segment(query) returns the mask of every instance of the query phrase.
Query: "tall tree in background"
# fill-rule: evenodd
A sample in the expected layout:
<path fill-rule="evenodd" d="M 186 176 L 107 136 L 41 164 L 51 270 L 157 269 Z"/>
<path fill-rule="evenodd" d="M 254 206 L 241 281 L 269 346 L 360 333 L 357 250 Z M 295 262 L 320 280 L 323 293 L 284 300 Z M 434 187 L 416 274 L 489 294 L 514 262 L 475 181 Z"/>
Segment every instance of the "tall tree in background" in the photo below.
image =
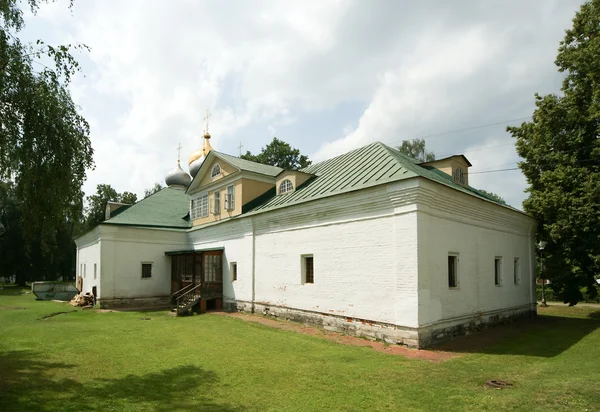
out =
<path fill-rule="evenodd" d="M 144 190 L 144 198 L 146 198 L 160 191 L 165 187 L 160 183 L 156 182 L 151 188 L 147 189 Z"/>
<path fill-rule="evenodd" d="M 287 143 L 274 137 L 272 142 L 262 149 L 261 153 L 254 155 L 248 151 L 239 157 L 244 159 L 264 164 L 280 167 L 287 170 L 294 170 L 306 167 L 312 163 L 307 156 L 301 154 L 299 150 L 292 147 Z"/>
<path fill-rule="evenodd" d="M 19 228 L 23 245 L 28 251 L 36 248 L 49 253 L 61 240 L 61 231 L 81 217 L 81 187 L 85 177 L 86 169 L 93 165 L 88 123 L 79 113 L 71 98 L 67 86 L 79 67 L 70 53 L 71 46 L 52 47 L 39 40 L 35 45 L 22 42 L 18 36 L 24 24 L 23 13 L 17 0 L 0 0 L 0 180 L 11 185 L 11 194 L 18 208 Z M 33 13 L 37 12 L 38 0 L 27 0 Z M 45 63 L 34 67 L 34 63 L 43 58 Z"/>
<path fill-rule="evenodd" d="M 487 196 L 493 199 L 499 203 L 506 205 L 506 201 L 500 196 L 492 192 L 487 191 L 482 189 L 477 189 L 478 191 L 483 193 Z"/>
<path fill-rule="evenodd" d="M 435 154 L 432 152 L 426 151 L 425 145 L 425 139 L 413 139 L 412 141 L 408 140 L 403 140 L 402 144 L 396 148 L 404 154 L 420 162 L 429 162 L 435 160 Z"/>
<path fill-rule="evenodd" d="M 105 213 L 107 204 L 109 201 L 130 204 L 134 204 L 137 200 L 137 195 L 129 192 L 118 193 L 111 185 L 105 184 L 99 184 L 95 194 L 86 197 L 86 206 L 85 221 L 83 229 L 83 233 L 91 229 L 105 220 Z"/>
<path fill-rule="evenodd" d="M 565 73 L 561 95 L 536 96 L 536 109 L 531 122 L 524 123 L 519 127 L 509 127 L 508 131 L 515 137 L 518 154 L 525 159 L 519 166 L 527 178 L 529 197 L 523 204 L 525 210 L 539 220 L 538 239 L 547 242 L 544 252 L 544 278 L 550 279 L 552 289 L 564 302 L 573 305 L 582 299 L 581 289 L 585 287 L 590 297 L 594 297 L 597 293 L 594 277 L 600 273 L 600 51 L 600 0 L 593 0 L 583 5 L 573 20 L 573 27 L 567 31 L 564 39 L 560 44 L 556 64 L 561 72 Z"/>

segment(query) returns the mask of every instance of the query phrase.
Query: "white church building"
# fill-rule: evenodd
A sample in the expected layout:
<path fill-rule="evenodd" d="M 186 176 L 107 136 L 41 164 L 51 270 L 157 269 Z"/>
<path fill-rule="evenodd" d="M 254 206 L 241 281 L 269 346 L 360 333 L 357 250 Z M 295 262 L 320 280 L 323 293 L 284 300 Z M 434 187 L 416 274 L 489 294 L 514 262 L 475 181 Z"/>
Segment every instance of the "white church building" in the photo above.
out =
<path fill-rule="evenodd" d="M 255 163 L 212 150 L 206 133 L 203 148 L 190 156 L 190 176 L 178 166 L 166 177 L 168 187 L 133 205 L 108 205 L 107 220 L 77 239 L 78 286 L 83 292 L 92 292 L 103 307 L 173 304 L 181 315 L 193 308 L 202 312 L 212 309 L 241 310 L 323 326 L 328 329 L 420 348 L 488 325 L 536 313 L 534 244 L 536 220 L 520 211 L 497 202 L 468 185 L 469 161 L 461 155 L 421 164 L 392 148 L 377 142 L 297 171 Z"/>

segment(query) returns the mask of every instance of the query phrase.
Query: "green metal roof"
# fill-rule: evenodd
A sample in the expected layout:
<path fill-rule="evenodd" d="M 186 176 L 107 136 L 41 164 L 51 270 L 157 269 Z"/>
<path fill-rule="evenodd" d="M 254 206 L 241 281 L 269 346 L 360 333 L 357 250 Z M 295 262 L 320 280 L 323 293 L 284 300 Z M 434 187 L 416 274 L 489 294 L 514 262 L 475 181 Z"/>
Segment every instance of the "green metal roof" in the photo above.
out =
<path fill-rule="evenodd" d="M 117 214 L 113 217 L 103 222 L 103 224 L 108 224 L 138 226 L 154 227 L 177 228 L 186 229 L 191 226 L 189 220 L 186 219 L 189 209 L 189 198 L 184 191 L 171 188 L 165 188 L 160 191 L 140 201 Z"/>
<path fill-rule="evenodd" d="M 416 177 L 422 177 L 453 188 L 497 203 L 495 200 L 470 187 L 464 187 L 452 182 L 452 177 L 436 169 L 420 166 L 417 161 L 380 142 L 376 142 L 347 153 L 300 170 L 317 176 L 310 179 L 291 193 L 277 196 L 273 195 L 260 204 L 252 208 L 249 212 L 256 213 L 292 205 L 388 183 Z"/>
<path fill-rule="evenodd" d="M 222 153 L 212 150 L 211 153 L 214 153 L 215 156 L 237 168 L 241 170 L 270 176 L 275 177 L 284 170 L 279 167 L 268 165 L 261 164 Z"/>

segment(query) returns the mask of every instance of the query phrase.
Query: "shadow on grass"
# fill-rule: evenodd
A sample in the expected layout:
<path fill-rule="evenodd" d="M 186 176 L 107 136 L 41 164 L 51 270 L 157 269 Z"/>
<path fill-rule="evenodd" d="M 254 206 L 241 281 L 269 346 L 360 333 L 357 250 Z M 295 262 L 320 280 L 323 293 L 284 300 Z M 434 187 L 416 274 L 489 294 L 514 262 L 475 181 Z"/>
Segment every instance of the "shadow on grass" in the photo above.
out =
<path fill-rule="evenodd" d="M 18 296 L 26 293 L 27 292 L 31 292 L 31 289 L 29 288 L 13 285 L 4 285 L 0 286 L 0 296 Z"/>
<path fill-rule="evenodd" d="M 570 318 L 558 316 L 545 315 L 534 318 L 521 320 L 508 324 L 500 325 L 446 342 L 430 347 L 434 350 L 464 353 L 502 354 L 545 357 L 554 357 L 564 352 L 600 327 L 600 312 L 594 312 L 587 318 Z"/>
<path fill-rule="evenodd" d="M 38 410 L 90 410 L 94 411 L 132 409 L 148 410 L 152 411 L 199 410 L 235 411 L 235 408 L 225 403 L 217 403 L 210 392 L 219 381 L 215 373 L 192 365 L 181 366 L 145 375 L 129 375 L 121 378 L 86 381 L 85 384 L 76 379 L 54 377 L 64 374 L 66 369 L 70 369 L 68 375 L 73 375 L 76 368 L 80 369 L 80 374 L 85 375 L 87 366 L 47 361 L 33 351 L 14 351 L 0 353 L 0 410 L 5 411 Z"/>

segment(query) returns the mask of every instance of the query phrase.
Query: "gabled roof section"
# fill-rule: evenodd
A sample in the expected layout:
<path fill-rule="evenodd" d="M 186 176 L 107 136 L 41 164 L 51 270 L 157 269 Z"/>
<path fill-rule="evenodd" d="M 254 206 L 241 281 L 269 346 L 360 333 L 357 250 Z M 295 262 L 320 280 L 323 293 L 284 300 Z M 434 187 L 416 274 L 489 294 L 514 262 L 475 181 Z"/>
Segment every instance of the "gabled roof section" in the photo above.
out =
<path fill-rule="evenodd" d="M 275 177 L 285 169 L 279 167 L 257 163 L 219 152 L 211 150 L 203 162 L 199 170 L 186 191 L 186 193 L 189 193 L 196 189 L 199 183 L 208 171 L 208 167 L 215 158 L 227 163 L 240 171 L 246 171 L 271 177 Z"/>
<path fill-rule="evenodd" d="M 256 213 L 302 203 L 322 198 L 416 177 L 422 177 L 453 188 L 460 191 L 486 199 L 495 203 L 499 203 L 473 188 L 468 186 L 464 187 L 452 182 L 452 177 L 434 168 L 420 167 L 417 161 L 390 147 L 379 142 L 376 142 L 328 160 L 300 169 L 301 172 L 316 175 L 300 186 L 292 193 L 275 196 L 265 199 L 261 204 L 253 205 L 252 209 L 248 208 L 248 212 Z"/>
<path fill-rule="evenodd" d="M 182 189 L 165 188 L 160 191 L 142 200 L 131 206 L 109 219 L 102 223 L 105 224 L 152 227 L 175 228 L 188 229 L 191 223 L 186 219 L 189 207 L 189 198 Z"/>
<path fill-rule="evenodd" d="M 377 142 L 325 161 L 299 170 L 316 176 L 297 188 L 294 192 L 273 197 L 252 211 L 260 211 L 304 202 L 343 193 L 418 176 L 415 171 L 418 167 L 413 160 L 399 153 L 400 157 L 390 152 L 389 148 L 381 143 Z M 406 167 L 408 162 L 412 167 Z"/>
<path fill-rule="evenodd" d="M 214 151 L 211 151 L 212 154 L 214 152 L 215 156 L 237 168 L 243 171 L 247 171 L 274 177 L 281 173 L 284 169 L 275 166 L 267 165 L 243 159 L 237 157 Z"/>

